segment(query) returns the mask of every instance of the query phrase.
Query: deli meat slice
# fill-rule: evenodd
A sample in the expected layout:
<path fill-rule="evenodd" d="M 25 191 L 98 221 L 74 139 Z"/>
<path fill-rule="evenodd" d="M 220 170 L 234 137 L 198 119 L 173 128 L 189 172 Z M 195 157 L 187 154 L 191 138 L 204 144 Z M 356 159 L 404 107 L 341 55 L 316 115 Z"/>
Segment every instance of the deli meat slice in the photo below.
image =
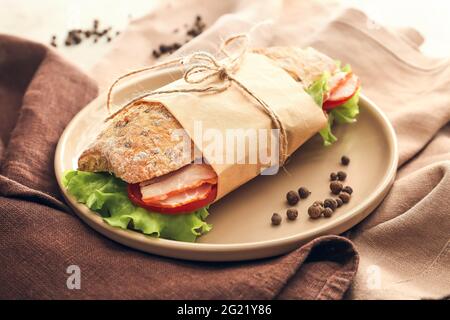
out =
<path fill-rule="evenodd" d="M 350 72 L 339 72 L 334 75 L 328 80 L 328 87 L 330 90 L 330 96 L 352 76 L 352 73 Z"/>
<path fill-rule="evenodd" d="M 190 164 L 178 170 L 160 177 L 156 178 L 141 184 L 141 189 L 142 199 L 146 202 L 153 202 L 168 199 L 170 196 L 182 193 L 201 186 L 205 184 L 211 184 L 209 185 L 217 184 L 217 176 L 211 166 L 204 164 Z"/>
<path fill-rule="evenodd" d="M 209 183 L 205 183 L 200 186 L 177 193 L 170 196 L 164 200 L 159 201 L 155 204 L 159 207 L 166 208 L 172 208 L 180 206 L 196 201 L 205 199 L 210 193 L 213 185 Z"/>

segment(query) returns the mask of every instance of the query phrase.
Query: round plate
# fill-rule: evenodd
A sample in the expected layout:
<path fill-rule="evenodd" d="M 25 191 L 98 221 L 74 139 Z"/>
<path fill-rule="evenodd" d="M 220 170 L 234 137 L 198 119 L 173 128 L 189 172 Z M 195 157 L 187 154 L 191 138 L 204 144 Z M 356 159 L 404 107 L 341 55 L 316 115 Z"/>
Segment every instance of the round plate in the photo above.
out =
<path fill-rule="evenodd" d="M 198 239 L 196 243 L 187 243 L 163 239 L 157 239 L 134 231 L 115 228 L 102 221 L 101 217 L 81 204 L 66 192 L 61 183 L 63 171 L 77 168 L 77 160 L 82 151 L 93 141 L 102 128 L 102 124 L 107 115 L 105 104 L 106 96 L 104 93 L 78 113 L 69 124 L 62 135 L 58 144 L 55 157 L 55 173 L 62 192 L 69 204 L 80 218 L 97 231 L 110 238 L 127 246 L 154 254 L 183 259 L 207 261 L 227 261 L 246 260 L 274 256 L 289 252 L 304 243 L 318 236 L 328 234 L 339 234 L 347 230 L 359 222 L 378 206 L 387 193 L 394 180 L 397 166 L 398 152 L 394 131 L 388 120 L 374 103 L 362 95 L 360 101 L 360 116 L 355 124 L 335 126 L 334 131 L 339 140 L 330 147 L 324 147 L 319 136 L 315 136 L 294 153 L 284 170 L 273 176 L 259 176 L 220 200 L 211 206 L 208 222 L 213 224 L 213 230 Z M 331 218 L 308 219 L 307 208 L 316 200 L 321 200 L 330 197 L 329 186 L 329 173 L 344 170 L 349 174 L 345 183 L 354 189 L 351 201 L 337 210 Z M 121 105 L 134 95 L 144 90 L 153 90 L 180 77 L 181 73 L 177 68 L 137 78 L 118 87 L 114 96 L 114 102 Z M 295 206 L 300 214 L 295 221 L 288 221 L 285 214 L 287 207 L 285 195 L 288 190 L 297 190 L 301 185 L 306 187 L 313 193 L 306 199 L 301 201 Z M 280 213 L 284 219 L 280 226 L 271 226 L 271 217 L 274 212 Z M 343 154 L 349 156 L 351 160 L 349 167 L 340 166 L 340 159 Z"/>

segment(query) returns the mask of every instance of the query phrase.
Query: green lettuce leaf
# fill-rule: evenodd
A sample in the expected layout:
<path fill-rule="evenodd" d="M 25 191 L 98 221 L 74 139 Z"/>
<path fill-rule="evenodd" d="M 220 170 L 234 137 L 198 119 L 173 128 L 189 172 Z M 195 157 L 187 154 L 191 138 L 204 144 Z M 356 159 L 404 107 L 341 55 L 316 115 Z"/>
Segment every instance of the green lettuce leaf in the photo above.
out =
<path fill-rule="evenodd" d="M 328 116 L 327 123 L 326 127 L 320 130 L 319 133 L 321 136 L 323 140 L 324 146 L 329 146 L 333 144 L 333 143 L 337 141 L 337 137 L 332 133 L 332 127 L 334 120 L 334 118 L 332 114 L 329 114 Z"/>
<path fill-rule="evenodd" d="M 134 205 L 128 198 L 126 187 L 126 183 L 110 174 L 104 173 L 95 173 L 72 170 L 65 172 L 63 179 L 63 183 L 69 193 L 77 199 L 77 201 L 84 204 L 92 210 L 99 213 L 103 217 L 104 221 L 112 226 L 124 229 L 131 229 L 139 231 L 147 235 L 169 239 L 188 242 L 194 242 L 197 237 L 211 230 L 212 226 L 206 223 L 205 220 L 208 215 L 207 208 L 203 208 L 189 214 L 173 215 L 165 215 L 150 211 Z"/>
<path fill-rule="evenodd" d="M 328 91 L 329 90 L 328 85 L 328 79 L 330 78 L 330 74 L 326 71 L 319 79 L 312 83 L 306 91 L 313 99 L 316 103 L 316 104 L 322 108 L 323 103 L 323 99 L 324 93 Z"/>
<path fill-rule="evenodd" d="M 319 131 L 325 146 L 329 146 L 337 141 L 337 137 L 332 133 L 332 127 L 335 121 L 340 124 L 351 123 L 355 122 L 359 112 L 359 105 L 358 107 L 360 89 L 358 89 L 354 96 L 342 105 L 335 108 L 328 114 L 328 121 L 327 126 Z M 324 73 L 321 77 L 312 84 L 310 86 L 306 91 L 314 100 L 319 107 L 323 108 L 323 95 L 329 90 L 327 82 L 330 77 L 330 73 Z M 343 67 L 340 67 L 340 62 L 336 61 L 337 66 L 344 72 L 350 72 L 352 68 L 348 64 Z"/>
<path fill-rule="evenodd" d="M 322 108 L 324 94 L 329 90 L 328 85 L 328 81 L 330 74 L 325 72 L 321 77 L 312 84 L 309 87 L 306 91 L 313 99 L 320 108 Z M 328 146 L 338 140 L 333 134 L 332 132 L 333 116 L 328 115 L 328 121 L 327 126 L 319 131 L 319 132 L 323 139 L 324 145 Z"/>
<path fill-rule="evenodd" d="M 359 94 L 360 90 L 359 88 L 353 97 L 343 104 L 331 110 L 330 115 L 332 115 L 334 119 L 340 124 L 351 123 L 356 122 L 356 119 L 359 114 Z"/>

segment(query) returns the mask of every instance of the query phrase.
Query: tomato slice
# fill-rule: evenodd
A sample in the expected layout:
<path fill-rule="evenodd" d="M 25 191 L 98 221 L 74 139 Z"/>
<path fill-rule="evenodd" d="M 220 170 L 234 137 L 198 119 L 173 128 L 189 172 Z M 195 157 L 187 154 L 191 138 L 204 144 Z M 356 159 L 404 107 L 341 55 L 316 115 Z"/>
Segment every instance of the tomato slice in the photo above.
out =
<path fill-rule="evenodd" d="M 337 87 L 331 89 L 329 98 L 323 103 L 323 109 L 328 111 L 343 104 L 351 98 L 352 98 L 357 91 L 359 87 L 360 83 L 359 79 L 356 75 L 352 74 L 348 79 L 343 82 L 339 83 Z"/>
<path fill-rule="evenodd" d="M 213 185 L 205 198 L 198 200 L 193 201 L 179 206 L 173 207 L 166 207 L 160 206 L 156 203 L 147 203 L 142 200 L 142 196 L 139 184 L 128 184 L 127 188 L 128 194 L 129 199 L 136 205 L 148 210 L 164 214 L 187 214 L 204 207 L 213 202 L 217 195 L 217 184 Z"/>

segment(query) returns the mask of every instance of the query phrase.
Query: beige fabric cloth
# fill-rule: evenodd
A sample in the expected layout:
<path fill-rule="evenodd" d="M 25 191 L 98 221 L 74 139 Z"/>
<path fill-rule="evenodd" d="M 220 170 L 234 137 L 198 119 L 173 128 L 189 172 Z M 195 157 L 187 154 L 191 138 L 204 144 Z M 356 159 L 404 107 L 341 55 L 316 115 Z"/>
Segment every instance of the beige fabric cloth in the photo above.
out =
<path fill-rule="evenodd" d="M 181 36 L 172 32 L 174 28 L 191 22 L 198 13 L 203 17 L 208 27 L 204 33 L 181 48 L 177 54 L 199 49 L 215 50 L 220 40 L 230 34 L 250 30 L 254 24 L 263 21 L 272 23 L 258 27 L 252 34 L 255 45 L 311 45 L 335 58 L 351 63 L 355 71 L 362 79 L 364 93 L 372 99 L 384 110 L 394 126 L 398 136 L 400 155 L 400 166 L 397 179 L 390 193 L 381 206 L 368 218 L 348 233 L 362 255 L 356 282 L 347 297 L 352 298 L 436 298 L 450 293 L 450 125 L 450 61 L 431 59 L 422 55 L 418 49 L 424 38 L 411 28 L 396 30 L 376 25 L 362 13 L 355 10 L 342 10 L 330 2 L 282 1 L 209 1 L 193 0 L 166 3 L 148 15 L 132 23 L 107 56 L 91 72 L 104 90 L 117 75 L 130 69 L 153 63 L 150 52 L 160 44 L 180 40 Z"/>

